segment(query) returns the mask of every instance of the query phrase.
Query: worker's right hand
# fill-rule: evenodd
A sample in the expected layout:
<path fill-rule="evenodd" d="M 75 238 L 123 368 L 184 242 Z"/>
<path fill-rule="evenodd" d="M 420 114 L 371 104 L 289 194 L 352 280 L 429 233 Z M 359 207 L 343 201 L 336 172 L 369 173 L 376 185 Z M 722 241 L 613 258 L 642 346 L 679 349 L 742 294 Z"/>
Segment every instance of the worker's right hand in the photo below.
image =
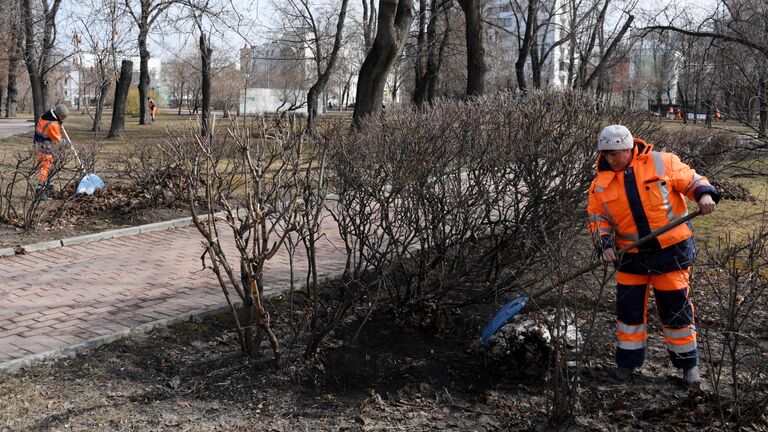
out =
<path fill-rule="evenodd" d="M 606 264 L 612 263 L 616 261 L 617 257 L 614 248 L 609 247 L 604 250 L 601 256 L 601 261 Z"/>
<path fill-rule="evenodd" d="M 71 147 L 71 142 L 69 140 L 65 139 L 64 138 L 61 142 L 64 146 L 69 147 Z"/>

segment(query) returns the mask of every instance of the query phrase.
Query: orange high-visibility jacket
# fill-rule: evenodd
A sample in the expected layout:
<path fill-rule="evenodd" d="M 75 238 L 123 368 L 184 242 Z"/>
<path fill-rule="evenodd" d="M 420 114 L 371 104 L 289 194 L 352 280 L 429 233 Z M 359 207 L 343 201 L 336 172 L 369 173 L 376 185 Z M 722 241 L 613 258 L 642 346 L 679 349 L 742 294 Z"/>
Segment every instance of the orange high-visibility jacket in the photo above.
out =
<path fill-rule="evenodd" d="M 601 248 L 612 247 L 621 248 L 678 218 L 688 213 L 684 196 L 696 202 L 705 193 L 710 194 L 715 201 L 719 201 L 719 195 L 706 178 L 698 174 L 673 154 L 653 151 L 652 146 L 639 139 L 635 139 L 634 156 L 629 166 L 623 172 L 614 172 L 602 156 L 598 157 L 597 174 L 590 187 L 588 209 L 589 220 L 588 226 Z M 663 249 L 688 238 L 693 234 L 688 224 L 683 224 L 657 237 L 658 244 Z"/>
<path fill-rule="evenodd" d="M 52 110 L 49 110 L 41 116 L 37 123 L 33 139 L 35 144 L 38 146 L 38 151 L 48 154 L 51 152 L 49 145 L 53 142 L 58 142 L 62 141 L 62 135 L 61 122 L 56 117 Z"/>

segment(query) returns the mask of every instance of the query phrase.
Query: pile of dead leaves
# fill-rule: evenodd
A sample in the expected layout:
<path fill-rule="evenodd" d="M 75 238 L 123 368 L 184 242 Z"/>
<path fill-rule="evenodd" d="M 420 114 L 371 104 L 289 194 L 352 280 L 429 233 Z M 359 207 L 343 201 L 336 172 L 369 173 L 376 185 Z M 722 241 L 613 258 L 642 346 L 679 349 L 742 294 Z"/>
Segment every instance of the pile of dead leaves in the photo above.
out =
<path fill-rule="evenodd" d="M 98 190 L 92 195 L 75 194 L 75 184 L 55 194 L 54 198 L 66 200 L 59 218 L 57 218 L 57 223 L 72 223 L 85 218 L 97 215 L 102 215 L 106 217 L 122 217 L 132 215 L 143 209 L 153 208 L 155 204 L 150 193 L 141 190 L 133 184 L 112 182 L 103 189 Z"/>

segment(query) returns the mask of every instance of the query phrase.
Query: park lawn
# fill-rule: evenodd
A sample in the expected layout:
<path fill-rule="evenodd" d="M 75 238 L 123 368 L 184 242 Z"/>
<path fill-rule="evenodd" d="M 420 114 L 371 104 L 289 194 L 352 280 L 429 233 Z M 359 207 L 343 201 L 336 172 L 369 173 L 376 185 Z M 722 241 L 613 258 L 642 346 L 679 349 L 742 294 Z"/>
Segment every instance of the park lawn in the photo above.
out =
<path fill-rule="evenodd" d="M 755 130 L 752 128 L 740 122 L 733 120 L 725 122 L 713 122 L 710 131 L 716 131 L 731 132 L 739 134 L 746 134 L 751 136 L 755 136 Z M 704 120 L 694 123 L 691 119 L 686 125 L 680 120 L 660 119 L 662 120 L 654 119 L 654 121 L 658 121 L 662 129 L 668 131 L 676 131 L 689 129 L 702 130 L 707 130 Z"/>

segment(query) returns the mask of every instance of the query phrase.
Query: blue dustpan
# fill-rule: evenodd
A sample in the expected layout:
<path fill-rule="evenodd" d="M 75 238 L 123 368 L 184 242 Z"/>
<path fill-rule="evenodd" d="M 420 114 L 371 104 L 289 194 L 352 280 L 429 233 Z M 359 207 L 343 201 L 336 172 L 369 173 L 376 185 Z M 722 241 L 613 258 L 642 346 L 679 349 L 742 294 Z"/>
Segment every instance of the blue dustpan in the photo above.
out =
<path fill-rule="evenodd" d="M 103 180 L 100 177 L 93 173 L 87 173 L 84 165 L 66 131 L 62 126 L 62 131 L 70 148 L 73 152 L 75 157 L 84 173 L 84 177 L 80 181 L 76 190 L 76 194 L 83 194 L 92 195 L 96 190 L 104 188 L 105 184 Z"/>
<path fill-rule="evenodd" d="M 486 346 L 489 344 L 491 337 L 515 315 L 523 308 L 527 300 L 526 296 L 520 296 L 516 297 L 503 306 L 497 313 L 488 323 L 483 329 L 481 333 L 481 337 L 482 343 Z"/>
<path fill-rule="evenodd" d="M 81 180 L 78 185 L 76 192 L 78 194 L 83 194 L 92 195 L 96 190 L 101 189 L 106 185 L 100 177 L 93 173 L 87 173 Z"/>

